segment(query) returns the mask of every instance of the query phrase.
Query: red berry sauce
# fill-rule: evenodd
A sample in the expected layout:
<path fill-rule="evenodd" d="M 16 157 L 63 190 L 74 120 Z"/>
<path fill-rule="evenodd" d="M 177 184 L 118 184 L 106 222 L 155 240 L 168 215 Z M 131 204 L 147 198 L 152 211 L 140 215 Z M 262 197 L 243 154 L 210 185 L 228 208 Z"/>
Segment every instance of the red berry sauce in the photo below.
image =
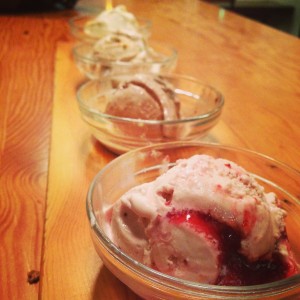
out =
<path fill-rule="evenodd" d="M 239 286 L 244 286 L 268 283 L 286 278 L 295 274 L 298 273 L 296 265 L 292 259 L 288 259 L 278 252 L 274 252 L 270 259 L 261 259 L 251 263 L 243 254 L 239 253 L 239 251 L 241 244 L 241 234 L 225 224 L 221 223 L 210 216 L 191 210 L 185 210 L 178 212 L 173 211 L 167 214 L 169 221 L 174 224 L 180 224 L 184 223 L 192 227 L 195 231 L 205 233 L 208 238 L 217 239 L 222 254 L 219 259 L 222 267 L 220 274 L 215 283 L 216 285 Z M 282 236 L 282 240 L 287 240 L 286 236 Z"/>

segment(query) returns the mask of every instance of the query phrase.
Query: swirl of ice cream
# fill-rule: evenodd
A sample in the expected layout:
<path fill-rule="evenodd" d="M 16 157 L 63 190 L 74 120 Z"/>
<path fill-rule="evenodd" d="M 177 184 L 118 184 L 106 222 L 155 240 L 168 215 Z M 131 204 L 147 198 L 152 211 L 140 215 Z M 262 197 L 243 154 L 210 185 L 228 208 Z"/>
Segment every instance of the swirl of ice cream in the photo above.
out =
<path fill-rule="evenodd" d="M 97 41 L 94 46 L 93 56 L 104 60 L 116 62 L 119 61 L 130 61 L 132 62 L 137 61 L 141 61 L 146 55 L 146 48 L 145 44 L 143 40 L 130 37 L 126 35 L 114 34 L 108 34 Z"/>
<path fill-rule="evenodd" d="M 118 33 L 125 34 L 129 36 L 142 37 L 137 19 L 132 13 L 128 12 L 124 5 L 119 5 L 110 10 L 106 10 L 102 11 L 99 15 L 92 20 L 86 23 L 84 30 L 85 34 L 91 37 L 96 38 L 102 37 L 104 35 L 108 32 L 113 33 Z"/>
<path fill-rule="evenodd" d="M 76 46 L 74 51 L 78 58 L 79 64 L 83 65 L 85 69 L 82 70 L 91 75 L 92 74 L 95 78 L 110 75 L 115 75 L 119 74 L 145 72 L 158 73 L 163 72 L 167 73 L 175 68 L 177 61 L 177 54 L 176 50 L 171 48 L 159 49 L 158 51 L 142 39 L 115 33 L 110 33 L 97 40 L 95 43 L 87 43 Z"/>
<path fill-rule="evenodd" d="M 175 120 L 179 118 L 179 103 L 173 90 L 172 86 L 158 76 L 149 74 L 138 74 L 126 78 L 118 84 L 118 86 L 109 96 L 109 101 L 106 109 L 106 113 L 117 116 L 144 120 Z"/>
<path fill-rule="evenodd" d="M 111 217 L 111 238 L 124 252 L 141 262 L 153 268 L 170 275 L 189 280 L 213 284 L 230 285 L 247 285 L 264 283 L 284 278 L 297 273 L 297 266 L 290 251 L 285 230 L 285 211 L 279 207 L 279 201 L 274 193 L 266 193 L 253 176 L 234 163 L 224 159 L 218 159 L 205 155 L 195 155 L 188 159 L 179 160 L 176 165 L 152 182 L 145 183 L 130 190 L 120 198 L 108 213 Z"/>
<path fill-rule="evenodd" d="M 107 94 L 107 104 L 105 113 L 110 115 L 128 119 L 135 119 L 134 123 L 128 122 L 123 124 L 122 122 L 115 125 L 118 129 L 130 136 L 138 136 L 145 139 L 160 139 L 164 137 L 172 136 L 176 134 L 176 128 L 171 128 L 159 123 L 155 124 L 144 124 L 141 126 L 138 120 L 145 121 L 145 120 L 158 121 L 170 121 L 180 119 L 179 115 L 180 103 L 176 96 L 173 86 L 159 76 L 152 74 L 137 74 L 130 76 L 122 76 L 116 87 L 112 91 Z"/>

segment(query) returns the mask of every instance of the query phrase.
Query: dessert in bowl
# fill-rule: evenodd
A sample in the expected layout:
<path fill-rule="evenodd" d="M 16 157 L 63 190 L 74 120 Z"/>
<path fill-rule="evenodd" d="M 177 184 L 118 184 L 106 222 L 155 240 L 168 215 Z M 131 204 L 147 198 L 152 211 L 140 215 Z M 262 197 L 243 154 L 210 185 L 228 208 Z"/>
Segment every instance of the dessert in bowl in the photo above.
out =
<path fill-rule="evenodd" d="M 114 152 L 120 154 L 132 149 L 156 143 L 175 141 L 182 141 L 197 140 L 207 133 L 218 122 L 224 103 L 223 95 L 214 87 L 204 84 L 193 78 L 175 74 L 169 75 L 144 73 L 134 74 L 118 75 L 88 82 L 79 87 L 77 94 L 78 104 L 84 120 L 90 127 L 93 135 L 103 144 Z"/>
<path fill-rule="evenodd" d="M 99 14 L 81 15 L 76 16 L 70 19 L 69 24 L 71 32 L 76 39 L 83 42 L 83 41 L 93 43 L 109 33 L 124 34 L 129 36 L 140 37 L 138 38 L 148 39 L 150 35 L 152 26 L 152 22 L 148 20 L 137 18 L 131 13 L 127 11 L 126 6 L 120 5 L 110 9 L 101 11 Z"/>
<path fill-rule="evenodd" d="M 107 268 L 136 293 L 146 299 L 234 299 L 296 299 L 300 294 L 300 277 L 298 273 L 300 243 L 296 233 L 300 228 L 299 215 L 300 211 L 299 188 L 300 173 L 292 168 L 258 153 L 232 147 L 196 142 L 173 142 L 136 149 L 118 157 L 97 174 L 90 186 L 87 198 L 87 209 L 94 244 L 97 251 Z M 228 265 L 228 258 L 233 264 Z"/>
<path fill-rule="evenodd" d="M 100 39 L 95 43 L 82 43 L 73 47 L 73 56 L 78 69 L 86 76 L 90 79 L 98 79 L 106 76 L 135 72 L 170 73 L 176 68 L 178 57 L 177 50 L 169 46 L 162 43 L 152 41 L 146 43 L 143 39 L 132 37 L 122 34 L 108 34 Z"/>

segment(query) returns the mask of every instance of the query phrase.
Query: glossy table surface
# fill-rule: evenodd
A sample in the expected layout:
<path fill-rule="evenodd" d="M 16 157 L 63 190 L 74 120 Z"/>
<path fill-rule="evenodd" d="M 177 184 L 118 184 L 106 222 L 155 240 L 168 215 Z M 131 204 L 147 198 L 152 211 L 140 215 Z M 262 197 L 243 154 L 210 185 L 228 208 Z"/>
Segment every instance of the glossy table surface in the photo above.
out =
<path fill-rule="evenodd" d="M 105 268 L 94 250 L 89 233 L 89 225 L 85 210 L 85 198 L 89 184 L 96 173 L 116 156 L 94 139 L 81 119 L 76 101 L 76 87 L 86 79 L 77 70 L 72 59 L 71 50 L 75 42 L 69 31 L 68 19 L 77 14 L 78 10 L 57 12 L 0 15 L 0 92 L 0 271 L 0 299 L 139 299 Z M 179 50 L 179 60 L 176 72 L 193 76 L 218 88 L 225 95 L 225 108 L 218 125 L 203 139 L 207 141 L 251 149 L 275 158 L 300 170 L 300 39 L 197 0 L 149 1 L 129 0 L 123 2 L 130 11 L 140 17 L 152 20 L 153 24 L 151 39 L 172 45 Z M 28 283 L 28 273 L 32 270 L 38 271 L 40 276 L 36 283 Z"/>

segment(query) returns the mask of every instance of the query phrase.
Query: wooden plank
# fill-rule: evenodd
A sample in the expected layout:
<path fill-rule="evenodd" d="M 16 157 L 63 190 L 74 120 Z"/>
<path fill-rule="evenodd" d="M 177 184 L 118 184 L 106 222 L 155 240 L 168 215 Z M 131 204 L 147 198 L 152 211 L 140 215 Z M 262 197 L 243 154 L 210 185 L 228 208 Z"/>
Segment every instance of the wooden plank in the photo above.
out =
<path fill-rule="evenodd" d="M 52 97 L 53 93 L 54 57 L 53 55 L 58 32 L 55 23 L 48 23 L 45 19 L 32 16 L 0 16 L 0 31 L 1 41 L 0 54 L 1 64 L 0 68 L 1 76 L 0 91 L 1 95 L 0 124 L 0 235 L 0 299 L 37 299 L 39 284 L 30 285 L 27 281 L 27 273 L 32 270 L 40 270 L 43 235 L 46 192 L 47 184 L 48 157 L 50 138 Z M 45 34 L 45 39 L 39 38 Z"/>
<path fill-rule="evenodd" d="M 43 277 L 42 284 L 42 299 L 93 299 L 98 297 L 102 299 L 120 299 L 124 293 L 128 293 L 128 298 L 121 299 L 135 299 L 134 295 L 124 286 L 104 267 L 93 246 L 89 232 L 89 226 L 85 208 L 85 203 L 88 186 L 96 173 L 115 156 L 104 148 L 92 138 L 87 128 L 81 119 L 75 96 L 76 87 L 83 80 L 70 56 L 70 44 L 61 44 L 57 48 L 54 104 L 53 111 L 52 137 L 49 174 L 48 195 L 46 221 Z"/>

